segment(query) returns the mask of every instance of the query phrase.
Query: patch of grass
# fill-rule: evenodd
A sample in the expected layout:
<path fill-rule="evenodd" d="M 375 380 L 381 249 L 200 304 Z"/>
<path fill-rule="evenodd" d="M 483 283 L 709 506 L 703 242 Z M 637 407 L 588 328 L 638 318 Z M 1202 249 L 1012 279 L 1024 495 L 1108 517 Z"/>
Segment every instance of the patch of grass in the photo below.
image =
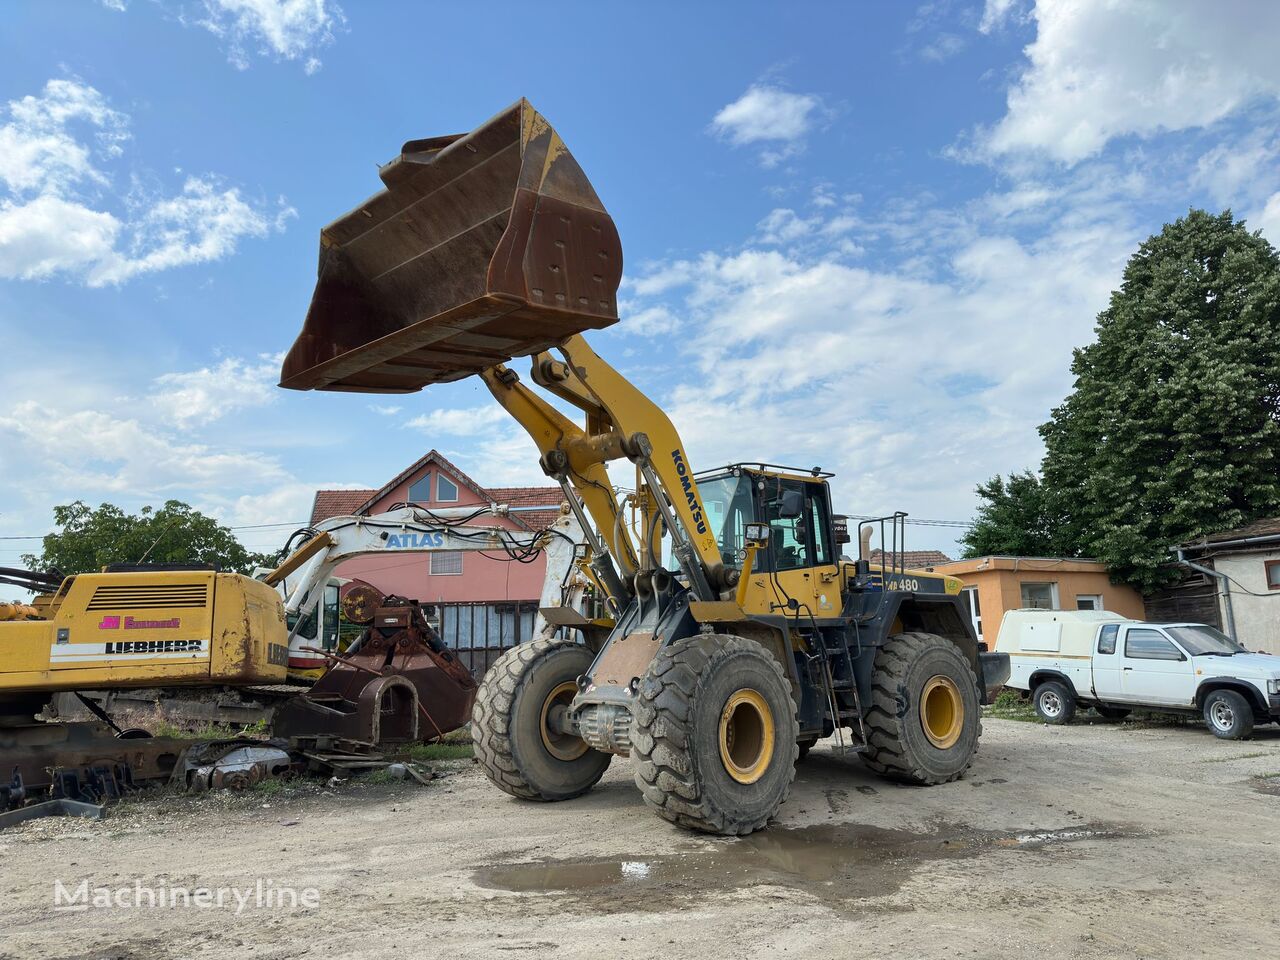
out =
<path fill-rule="evenodd" d="M 192 726 L 183 725 L 167 720 L 157 720 L 150 725 L 150 731 L 154 737 L 166 737 L 184 739 L 228 739 L 247 735 L 252 737 L 252 726 L 243 728 L 207 722 Z"/>
<path fill-rule="evenodd" d="M 255 784 L 250 788 L 254 793 L 265 796 L 277 796 L 291 792 L 298 782 L 286 778 L 270 777 Z"/>
<path fill-rule="evenodd" d="M 402 755 L 411 761 L 421 761 L 469 759 L 473 756 L 473 746 L 469 737 L 463 742 L 447 739 L 440 743 L 410 745 L 403 751 Z"/>
<path fill-rule="evenodd" d="M 984 708 L 984 714 L 988 717 L 1026 722 L 1039 722 L 1029 699 L 1023 699 L 1018 691 L 1006 688 L 999 693 L 994 702 Z"/>
<path fill-rule="evenodd" d="M 1196 762 L 1203 763 L 1218 763 L 1259 758 L 1272 755 L 1272 751 L 1266 750 L 1232 756 L 1210 758 L 1201 760 Z M 1280 776 L 1279 774 L 1270 776 Z"/>

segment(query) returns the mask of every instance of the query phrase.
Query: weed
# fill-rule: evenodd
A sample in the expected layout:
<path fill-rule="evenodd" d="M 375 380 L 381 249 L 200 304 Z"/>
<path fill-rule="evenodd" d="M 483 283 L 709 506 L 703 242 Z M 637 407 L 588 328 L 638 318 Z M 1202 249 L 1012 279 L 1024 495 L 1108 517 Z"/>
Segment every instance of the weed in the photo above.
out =
<path fill-rule="evenodd" d="M 1037 723 L 1039 719 L 1036 715 L 1029 701 L 1021 697 L 1018 691 L 1006 688 L 999 693 L 994 702 L 985 708 L 985 713 L 987 717 Z"/>
<path fill-rule="evenodd" d="M 414 744 L 409 746 L 404 750 L 402 755 L 411 761 L 430 761 L 465 759 L 473 757 L 473 747 L 469 738 L 464 742 L 446 739 L 444 742 L 428 744 Z"/>

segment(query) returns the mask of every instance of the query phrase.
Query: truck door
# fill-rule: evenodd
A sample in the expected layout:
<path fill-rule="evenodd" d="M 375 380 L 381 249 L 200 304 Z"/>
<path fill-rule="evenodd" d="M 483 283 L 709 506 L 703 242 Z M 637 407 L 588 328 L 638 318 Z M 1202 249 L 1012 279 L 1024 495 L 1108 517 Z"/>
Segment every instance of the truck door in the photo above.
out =
<path fill-rule="evenodd" d="M 1118 646 L 1119 623 L 1107 623 L 1102 626 L 1098 632 L 1092 659 L 1092 680 L 1094 693 L 1100 699 L 1106 702 L 1123 702 L 1125 698 L 1122 682 L 1121 656 Z"/>
<path fill-rule="evenodd" d="M 1194 700 L 1195 679 L 1192 665 L 1188 657 L 1160 630 L 1147 626 L 1125 626 L 1122 631 L 1121 683 L 1126 701 L 1169 706 L 1190 706 Z"/>

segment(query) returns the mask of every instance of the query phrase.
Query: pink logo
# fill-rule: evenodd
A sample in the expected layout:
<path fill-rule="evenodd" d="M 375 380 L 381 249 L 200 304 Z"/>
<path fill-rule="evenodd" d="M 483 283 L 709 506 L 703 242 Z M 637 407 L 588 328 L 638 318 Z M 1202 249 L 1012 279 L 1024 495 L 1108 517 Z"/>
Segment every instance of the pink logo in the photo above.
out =
<path fill-rule="evenodd" d="M 121 625 L 121 616 L 104 616 L 98 627 L 99 630 L 119 629 Z"/>

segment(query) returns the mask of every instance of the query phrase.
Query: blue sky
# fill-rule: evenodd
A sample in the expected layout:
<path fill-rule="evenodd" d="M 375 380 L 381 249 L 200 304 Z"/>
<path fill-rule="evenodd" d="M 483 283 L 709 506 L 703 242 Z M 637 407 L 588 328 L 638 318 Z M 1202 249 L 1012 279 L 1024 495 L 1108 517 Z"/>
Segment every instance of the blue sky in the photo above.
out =
<path fill-rule="evenodd" d="M 487 485 L 540 482 L 533 448 L 474 381 L 395 398 L 293 393 L 275 388 L 279 355 L 296 337 L 314 284 L 318 229 L 379 188 L 375 169 L 409 139 L 468 130 L 523 95 L 558 127 L 618 223 L 626 255 L 622 323 L 592 338 L 595 347 L 669 409 L 698 467 L 747 458 L 835 469 L 837 508 L 859 515 L 905 509 L 917 518 L 968 519 L 975 485 L 995 473 L 1036 466 L 1041 452 L 1035 428 L 1070 388 L 1070 350 L 1090 340 L 1094 319 L 1138 242 L 1193 205 L 1231 209 L 1280 241 L 1278 6 L 1272 4 L 1081 0 L 828 4 L 673 4 L 334 3 L 330 0 L 65 0 L 9 6 L 0 52 L 0 538 L 45 533 L 55 505 L 77 499 L 134 507 L 178 497 L 220 517 L 257 550 L 278 545 L 286 525 L 305 520 L 316 487 L 377 486 L 433 445 Z M 953 528 L 912 527 L 908 546 L 954 549 Z M 0 539 L 0 566 L 35 543 Z"/>

